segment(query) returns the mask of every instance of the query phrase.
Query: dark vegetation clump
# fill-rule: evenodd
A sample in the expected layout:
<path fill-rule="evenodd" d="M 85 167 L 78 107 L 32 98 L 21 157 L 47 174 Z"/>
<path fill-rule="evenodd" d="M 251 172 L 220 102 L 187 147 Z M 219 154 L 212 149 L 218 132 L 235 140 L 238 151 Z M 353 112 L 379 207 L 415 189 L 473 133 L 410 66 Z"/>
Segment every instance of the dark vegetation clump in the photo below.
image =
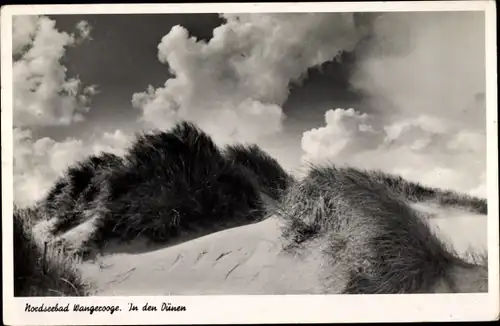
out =
<path fill-rule="evenodd" d="M 241 165 L 250 170 L 254 178 L 258 181 L 263 192 L 275 200 L 279 200 L 283 195 L 293 181 L 292 177 L 287 173 L 275 159 L 256 145 L 252 145 L 234 144 L 235 145 L 230 145 L 225 148 L 225 154 L 228 159 L 236 163 Z"/>
<path fill-rule="evenodd" d="M 78 225 L 88 218 L 84 213 L 100 191 L 103 186 L 106 174 L 119 167 L 123 163 L 121 158 L 113 154 L 108 153 L 104 153 L 99 155 L 91 155 L 86 159 L 68 168 L 64 175 L 58 179 L 54 185 L 50 190 L 42 203 L 42 207 L 47 218 L 55 218 L 56 222 L 53 228 L 53 235 L 61 234 Z"/>
<path fill-rule="evenodd" d="M 383 184 L 396 194 L 400 194 L 405 199 L 414 202 L 432 201 L 440 205 L 445 206 L 461 208 L 468 210 L 475 213 L 486 215 L 487 213 L 487 200 L 483 198 L 479 198 L 459 193 L 449 190 L 444 190 L 425 186 L 419 183 L 406 180 L 401 177 L 384 173 L 380 171 L 371 171 L 369 173 L 371 178 Z"/>
<path fill-rule="evenodd" d="M 377 179 L 370 173 L 350 168 L 338 168 L 334 166 L 312 166 L 307 176 L 294 184 L 280 204 L 279 214 L 285 221 L 283 235 L 288 243 L 288 250 L 299 250 L 318 243 L 323 244 L 323 251 L 333 273 L 331 277 L 336 280 L 332 287 L 341 279 L 345 279 L 345 287 L 334 290 L 342 293 L 354 293 L 377 294 L 428 292 L 439 279 L 445 276 L 451 265 L 471 266 L 460 259 L 441 242 L 431 231 L 429 227 L 406 202 L 392 192 L 380 181 L 380 173 Z"/>
<path fill-rule="evenodd" d="M 183 121 L 168 131 L 140 135 L 124 157 L 124 163 L 107 175 L 105 186 L 98 196 L 96 208 L 99 217 L 96 222 L 96 231 L 89 241 L 100 246 L 109 239 L 116 238 L 126 241 L 142 236 L 155 242 L 167 242 L 172 239 L 195 234 L 204 234 L 226 228 L 255 222 L 263 218 L 266 212 L 261 196 L 259 182 L 252 171 L 234 160 L 226 158 L 222 152 L 209 136 L 193 124 Z"/>
<path fill-rule="evenodd" d="M 41 296 L 79 296 L 86 295 L 89 288 L 87 284 L 83 282 L 80 275 L 74 266 L 74 262 L 69 257 L 64 257 L 57 252 L 46 247 L 40 247 L 35 240 L 32 233 L 30 221 L 37 220 L 36 213 L 34 209 L 19 209 L 15 208 L 13 216 L 13 233 L 14 281 L 14 296 L 20 297 Z"/>

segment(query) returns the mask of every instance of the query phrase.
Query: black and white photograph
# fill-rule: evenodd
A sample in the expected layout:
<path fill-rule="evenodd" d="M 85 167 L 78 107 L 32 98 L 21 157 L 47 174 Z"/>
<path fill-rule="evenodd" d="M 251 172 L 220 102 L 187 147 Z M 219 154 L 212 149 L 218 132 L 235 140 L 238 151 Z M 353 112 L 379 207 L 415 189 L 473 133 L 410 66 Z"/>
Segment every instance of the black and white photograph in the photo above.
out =
<path fill-rule="evenodd" d="M 459 304 L 454 293 L 486 299 L 484 318 L 498 318 L 498 179 L 496 105 L 496 46 L 496 24 L 488 27 L 493 1 L 430 1 L 428 11 L 421 2 L 417 9 L 393 9 L 390 3 L 369 2 L 347 11 L 340 3 L 302 4 L 212 4 L 170 5 L 135 13 L 131 4 L 121 5 L 57 6 L 8 6 L 2 8 L 2 165 L 4 299 L 20 301 L 16 321 L 22 324 L 67 324 L 70 315 L 53 311 L 71 311 L 75 323 L 134 321 L 133 312 L 142 313 L 142 323 L 170 323 L 192 311 L 203 324 L 201 313 L 183 299 L 235 301 L 293 298 L 296 311 L 301 298 L 333 297 L 338 302 L 349 302 L 353 322 L 357 310 L 373 302 L 393 302 L 379 318 L 395 313 L 399 296 L 448 294 L 443 301 Z M 234 311 L 205 321 L 242 322 Z M 422 311 L 440 310 L 427 299 L 421 301 Z M 323 313 L 325 322 L 334 321 L 339 309 Z M 291 316 L 271 316 L 268 321 L 294 321 Z M 162 311 L 162 315 L 145 316 L 146 312 Z"/>

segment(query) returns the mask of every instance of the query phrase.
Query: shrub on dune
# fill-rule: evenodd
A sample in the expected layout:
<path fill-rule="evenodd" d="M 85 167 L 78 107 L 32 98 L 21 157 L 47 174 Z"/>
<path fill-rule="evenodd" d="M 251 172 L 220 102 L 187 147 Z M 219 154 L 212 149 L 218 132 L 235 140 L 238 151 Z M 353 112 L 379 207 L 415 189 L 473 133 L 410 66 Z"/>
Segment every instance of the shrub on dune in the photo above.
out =
<path fill-rule="evenodd" d="M 114 169 L 122 164 L 122 159 L 114 154 L 107 153 L 103 153 L 99 155 L 92 155 L 68 168 L 66 172 L 54 185 L 48 193 L 43 202 L 44 211 L 48 218 L 55 218 L 56 222 L 53 229 L 53 234 L 59 234 L 64 232 L 81 223 L 85 218 L 82 213 L 90 202 L 95 199 L 97 195 L 103 186 L 102 184 L 107 171 Z"/>
<path fill-rule="evenodd" d="M 153 241 L 163 242 L 185 235 L 255 222 L 264 215 L 264 210 L 259 191 L 258 182 L 248 170 L 232 161 L 226 159 L 211 138 L 193 124 L 182 121 L 169 131 L 140 135 L 125 156 L 125 163 L 108 176 L 106 186 L 99 195 L 97 212 L 99 217 L 96 223 L 96 231 L 89 242 L 101 245 L 108 239 L 115 238 L 129 240 L 141 235 Z"/>
<path fill-rule="evenodd" d="M 459 258 L 440 241 L 431 231 L 426 222 L 399 197 L 390 191 L 369 173 L 349 168 L 338 168 L 334 166 L 312 166 L 307 176 L 294 184 L 280 205 L 279 214 L 285 222 L 283 235 L 289 244 L 289 249 L 295 248 L 299 250 L 312 246 L 323 252 L 329 267 L 330 283 L 326 280 L 326 286 L 339 293 L 405 293 L 428 292 L 455 267 L 468 271 L 476 267 Z"/>
<path fill-rule="evenodd" d="M 14 235 L 13 253 L 14 261 L 14 296 L 79 296 L 87 294 L 88 286 L 82 280 L 71 259 L 63 256 L 55 250 L 40 248 L 37 244 L 33 237 L 30 220 L 36 219 L 36 217 L 30 217 L 35 211 L 31 209 L 14 209 L 13 223 Z"/>
<path fill-rule="evenodd" d="M 232 144 L 234 145 L 228 145 L 225 149 L 225 156 L 230 160 L 245 167 L 250 170 L 254 177 L 259 183 L 262 190 L 273 199 L 276 200 L 280 199 L 284 192 L 288 187 L 292 181 L 292 177 L 287 173 L 275 159 L 256 145 Z"/>

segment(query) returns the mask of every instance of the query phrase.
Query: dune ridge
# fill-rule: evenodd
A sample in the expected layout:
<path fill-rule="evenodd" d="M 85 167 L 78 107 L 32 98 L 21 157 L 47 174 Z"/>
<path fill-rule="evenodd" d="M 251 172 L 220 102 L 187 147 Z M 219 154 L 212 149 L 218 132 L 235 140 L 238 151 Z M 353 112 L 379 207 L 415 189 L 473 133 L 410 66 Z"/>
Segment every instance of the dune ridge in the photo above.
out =
<path fill-rule="evenodd" d="M 104 153 L 75 164 L 55 183 L 43 200 L 28 210 L 15 209 L 14 220 L 30 220 L 25 233 L 15 233 L 16 240 L 28 234 L 38 246 L 22 246 L 17 249 L 47 251 L 45 242 L 52 251 L 73 261 L 74 288 L 79 288 L 77 279 L 84 278 L 93 284 L 91 288 L 81 285 L 81 291 L 56 290 L 62 293 L 88 295 L 233 294 L 395 293 L 487 292 L 487 265 L 485 259 L 468 259 L 446 243 L 428 222 L 443 212 L 431 207 L 469 213 L 479 218 L 487 214 L 487 200 L 418 184 L 378 171 L 365 171 L 331 165 L 310 166 L 305 177 L 298 179 L 286 172 L 276 160 L 255 145 L 233 144 L 220 149 L 209 136 L 192 123 L 182 121 L 169 130 L 139 135 L 124 157 Z M 33 266 L 47 265 L 48 257 L 39 255 L 29 259 Z M 42 289 L 29 295 L 43 295 L 46 291 Z M 56 272 L 48 277 L 61 278 Z M 47 278 L 47 272 L 35 272 Z M 22 290 L 14 295 L 27 295 Z"/>

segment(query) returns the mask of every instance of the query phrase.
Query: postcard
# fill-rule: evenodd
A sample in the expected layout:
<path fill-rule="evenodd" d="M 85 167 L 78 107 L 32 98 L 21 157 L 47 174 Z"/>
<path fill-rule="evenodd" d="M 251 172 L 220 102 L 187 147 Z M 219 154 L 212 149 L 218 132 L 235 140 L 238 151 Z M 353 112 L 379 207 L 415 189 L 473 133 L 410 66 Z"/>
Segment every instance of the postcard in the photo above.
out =
<path fill-rule="evenodd" d="M 495 2 L 491 1 L 390 2 L 120 4 L 3 6 L 1 12 L 2 89 L 3 323 L 13 325 L 326 323 L 360 322 L 496 320 L 499 314 L 498 152 Z"/>

